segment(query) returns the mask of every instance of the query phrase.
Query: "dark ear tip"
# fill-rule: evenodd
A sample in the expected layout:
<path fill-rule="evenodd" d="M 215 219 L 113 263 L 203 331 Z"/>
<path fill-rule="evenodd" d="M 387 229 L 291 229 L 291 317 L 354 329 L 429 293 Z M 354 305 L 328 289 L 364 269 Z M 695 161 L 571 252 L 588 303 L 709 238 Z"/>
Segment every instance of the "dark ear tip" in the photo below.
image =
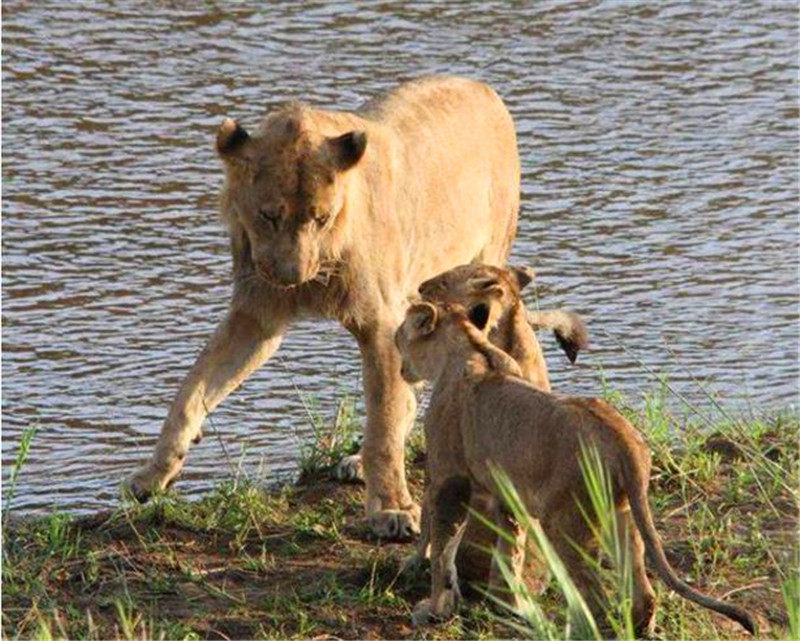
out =
<path fill-rule="evenodd" d="M 233 152 L 245 142 L 249 139 L 249 134 L 232 118 L 228 117 L 223 120 L 218 130 L 216 142 L 217 150 L 222 156 Z"/>
<path fill-rule="evenodd" d="M 534 280 L 535 276 L 535 272 L 531 267 L 523 265 L 518 266 L 511 266 L 510 269 L 515 276 L 520 289 L 524 289 L 528 284 Z"/>
<path fill-rule="evenodd" d="M 344 170 L 348 169 L 358 163 L 365 151 L 367 144 L 367 134 L 363 131 L 351 131 L 330 140 L 335 153 L 337 163 L 340 169 Z"/>
<path fill-rule="evenodd" d="M 367 134 L 363 131 L 351 131 L 341 136 L 340 139 L 346 144 L 354 149 L 360 149 L 363 151 L 366 145 L 367 139 Z"/>

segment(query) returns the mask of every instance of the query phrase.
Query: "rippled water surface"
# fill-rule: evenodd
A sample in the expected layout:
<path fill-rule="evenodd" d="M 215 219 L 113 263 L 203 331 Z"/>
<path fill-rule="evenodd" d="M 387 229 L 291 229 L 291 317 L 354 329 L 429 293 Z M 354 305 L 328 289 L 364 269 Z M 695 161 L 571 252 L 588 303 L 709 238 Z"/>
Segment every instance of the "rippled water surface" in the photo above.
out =
<path fill-rule="evenodd" d="M 572 307 L 585 315 L 593 332 L 593 350 L 571 369 L 549 336 L 542 336 L 557 389 L 597 393 L 601 366 L 610 384 L 634 397 L 652 386 L 644 366 L 668 375 L 675 388 L 700 405 L 709 405 L 703 387 L 736 408 L 783 408 L 798 401 L 798 143 L 796 11 L 792 2 L 666 2 L 653 3 L 599 2 L 469 3 L 456 7 L 434 2 L 260 3 L 256 10 L 233 4 L 212 8 L 133 3 L 3 3 L 3 220 L 2 448 L 4 480 L 26 426 L 40 426 L 14 502 L 21 511 L 50 508 L 85 510 L 115 503 L 118 481 L 148 455 L 175 390 L 225 308 L 229 289 L 227 242 L 215 208 L 222 171 L 210 144 L 217 124 L 228 113 L 253 127 L 269 108 L 290 98 L 348 110 L 405 79 L 432 72 L 463 74 L 490 82 L 506 100 L 516 120 L 523 164 L 523 210 L 513 258 L 537 268 L 540 305 Z M 300 391 L 328 418 L 340 397 L 358 392 L 359 363 L 353 339 L 334 324 L 306 321 L 295 328 L 277 356 L 213 413 L 213 425 L 234 457 L 246 446 L 245 462 L 272 477 L 296 471 L 299 445 L 311 432 Z M 207 437 L 192 453 L 180 488 L 195 493 L 229 473 L 219 440 Z"/>

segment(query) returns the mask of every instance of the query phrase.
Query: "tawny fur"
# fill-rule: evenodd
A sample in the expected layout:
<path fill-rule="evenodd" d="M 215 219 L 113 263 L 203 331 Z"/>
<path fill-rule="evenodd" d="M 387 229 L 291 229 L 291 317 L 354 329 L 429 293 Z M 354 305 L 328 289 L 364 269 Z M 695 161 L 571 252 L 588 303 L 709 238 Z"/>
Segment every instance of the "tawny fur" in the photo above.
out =
<path fill-rule="evenodd" d="M 234 288 L 230 309 L 184 381 L 171 406 L 151 460 L 127 482 L 132 494 L 143 497 L 170 484 L 180 472 L 191 442 L 199 438 L 203 418 L 274 353 L 292 320 L 307 316 L 335 318 L 357 339 L 362 357 L 367 418 L 362 452 L 366 492 L 366 511 L 377 536 L 408 536 L 417 528 L 418 510 L 407 489 L 404 471 L 404 440 L 415 414 L 415 395 L 399 376 L 399 356 L 392 340 L 408 301 L 422 281 L 453 266 L 472 261 L 503 264 L 515 234 L 519 203 L 519 162 L 513 121 L 499 97 L 486 85 L 461 78 L 433 77 L 407 83 L 356 112 L 327 111 L 296 103 L 270 114 L 252 136 L 230 118 L 221 125 L 216 144 L 227 176 L 221 195 L 221 211 L 231 237 Z"/>
<path fill-rule="evenodd" d="M 616 410 L 601 399 L 559 396 L 540 391 L 519 376 L 520 371 L 513 359 L 493 345 L 475 325 L 491 328 L 499 312 L 491 304 L 479 313 L 459 306 L 422 304 L 411 306 L 396 336 L 407 380 L 435 380 L 434 395 L 443 395 L 461 410 L 457 433 L 435 433 L 435 437 L 446 440 L 452 458 L 439 461 L 439 468 L 429 467 L 429 504 L 434 511 L 430 518 L 432 597 L 420 604 L 416 616 L 449 615 L 458 597 L 453 580 L 444 572 L 452 562 L 444 553 L 466 513 L 466 504 L 473 488 L 493 494 L 500 513 L 503 509 L 491 475 L 490 463 L 503 469 L 512 480 L 531 516 L 537 518 L 590 607 L 598 617 L 602 614 L 597 577 L 577 547 L 590 552 L 595 548 L 594 534 L 579 507 L 590 504 L 580 465 L 582 444 L 596 447 L 609 473 L 619 522 L 626 531 L 633 571 L 633 620 L 639 634 L 651 628 L 654 611 L 654 593 L 645 572 L 645 553 L 658 575 L 674 590 L 686 598 L 730 617 L 752 633 L 756 628 L 745 610 L 703 595 L 679 579 L 668 564 L 649 509 L 647 494 L 651 462 L 650 452 L 639 432 Z"/>
<path fill-rule="evenodd" d="M 418 290 L 424 300 L 436 303 L 457 303 L 469 309 L 476 305 L 492 302 L 500 308 L 495 325 L 489 334 L 490 341 L 509 354 L 520 368 L 522 377 L 539 389 L 549 391 L 550 385 L 546 363 L 535 333 L 530 324 L 533 314 L 526 311 L 519 292 L 533 280 L 533 271 L 525 267 L 502 268 L 478 263 L 473 263 L 454 268 L 422 283 Z M 497 534 L 476 518 L 468 517 L 462 545 L 458 547 L 456 562 L 459 577 L 464 585 L 487 585 L 491 570 L 491 551 Z M 442 431 L 456 430 L 461 409 L 435 393 L 429 404 L 425 424 L 428 442 L 436 443 L 435 435 L 427 434 L 429 430 Z M 524 578 L 530 590 L 537 593 L 543 591 L 548 584 L 549 574 L 546 566 L 531 547 L 523 565 L 522 555 L 514 555 L 519 564 L 513 568 L 518 577 Z M 554 323 L 563 336 L 585 335 L 585 328 L 578 315 L 558 310 L 541 313 L 537 320 Z M 469 508 L 491 521 L 491 495 L 473 491 Z M 422 536 L 419 543 L 418 558 L 426 557 L 429 542 L 427 528 L 428 507 L 423 503 L 423 519 Z M 438 448 L 429 446 L 427 454 L 430 464 L 437 466 Z M 524 544 L 524 532 L 519 530 L 513 534 Z M 449 458 L 449 451 L 442 454 Z"/>

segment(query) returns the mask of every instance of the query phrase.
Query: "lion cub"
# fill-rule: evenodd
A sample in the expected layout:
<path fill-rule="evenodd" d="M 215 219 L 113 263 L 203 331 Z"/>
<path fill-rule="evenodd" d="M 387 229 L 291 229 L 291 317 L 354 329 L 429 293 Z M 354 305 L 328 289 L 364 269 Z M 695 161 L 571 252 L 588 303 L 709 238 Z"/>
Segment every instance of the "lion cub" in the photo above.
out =
<path fill-rule="evenodd" d="M 668 563 L 649 510 L 647 491 L 651 463 L 649 450 L 638 431 L 610 405 L 596 398 L 559 397 L 540 391 L 521 378 L 521 371 L 514 359 L 487 341 L 486 330 L 492 327 L 498 312 L 497 305 L 481 303 L 468 311 L 460 305 L 422 303 L 411 306 L 395 337 L 402 356 L 402 373 L 406 381 L 435 380 L 434 394 L 447 394 L 460 409 L 458 430 L 433 431 L 435 439 L 427 445 L 438 453 L 437 464 L 428 466 L 432 587 L 431 597 L 419 603 L 414 613 L 416 621 L 453 614 L 459 596 L 453 563 L 459 533 L 473 489 L 493 494 L 497 520 L 507 519 L 490 474 L 489 461 L 503 468 L 516 486 L 530 514 L 538 520 L 595 615 L 601 615 L 597 577 L 581 550 L 591 550 L 594 536 L 577 504 L 590 505 L 580 466 L 580 443 L 593 444 L 606 463 L 617 503 L 618 521 L 626 529 L 633 571 L 633 619 L 638 633 L 649 631 L 654 615 L 654 593 L 645 572 L 645 552 L 657 574 L 677 593 L 701 605 L 727 615 L 753 634 L 755 627 L 747 611 L 701 594 L 681 580 Z M 496 545 L 501 553 L 506 551 L 505 538 Z M 441 380 L 447 380 L 448 390 L 438 389 Z"/>
<path fill-rule="evenodd" d="M 577 314 L 560 310 L 528 312 L 519 294 L 534 278 L 533 270 L 520 266 L 504 268 L 479 263 L 470 263 L 450 269 L 422 283 L 418 290 L 423 300 L 434 303 L 458 303 L 468 308 L 493 301 L 500 309 L 488 338 L 491 342 L 511 355 L 520 367 L 524 378 L 543 391 L 550 391 L 548 371 L 542 351 L 532 326 L 543 329 L 551 329 L 570 360 L 574 363 L 579 352 L 587 347 L 587 336 L 584 323 Z M 491 568 L 491 550 L 496 538 L 495 532 L 470 515 L 456 559 L 458 575 L 463 584 L 488 584 Z M 511 534 L 519 540 L 518 554 L 513 560 L 515 575 L 524 577 L 529 589 L 535 592 L 543 591 L 549 579 L 549 571 L 530 545 L 524 559 L 524 531 L 512 526 Z M 460 408 L 451 402 L 451 397 L 434 394 L 429 405 L 426 424 L 437 430 L 456 430 Z M 490 507 L 491 495 L 475 491 L 471 494 L 470 508 L 491 520 Z M 429 540 L 427 529 L 427 507 L 423 501 L 422 535 L 417 559 L 426 557 Z M 428 450 L 428 457 L 435 457 L 437 452 Z"/>

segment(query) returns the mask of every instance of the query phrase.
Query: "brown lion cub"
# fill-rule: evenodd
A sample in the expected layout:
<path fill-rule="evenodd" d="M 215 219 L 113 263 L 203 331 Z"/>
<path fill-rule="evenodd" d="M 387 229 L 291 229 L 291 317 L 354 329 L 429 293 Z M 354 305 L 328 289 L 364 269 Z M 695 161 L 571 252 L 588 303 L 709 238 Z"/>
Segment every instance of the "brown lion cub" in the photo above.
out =
<path fill-rule="evenodd" d="M 588 342 L 585 324 L 577 314 L 563 310 L 527 311 L 520 297 L 520 293 L 534 278 L 534 270 L 524 266 L 512 266 L 508 269 L 480 263 L 470 263 L 453 268 L 421 283 L 418 290 L 423 299 L 430 302 L 444 302 L 457 303 L 467 307 L 485 300 L 488 295 L 502 303 L 503 308 L 496 325 L 489 334 L 490 341 L 511 355 L 517 362 L 522 370 L 523 376 L 538 388 L 546 391 L 550 390 L 548 371 L 534 329 L 550 329 L 571 362 L 575 362 L 580 351 L 586 349 Z"/>
<path fill-rule="evenodd" d="M 423 300 L 434 303 L 456 303 L 472 309 L 476 304 L 493 302 L 499 309 L 496 322 L 489 335 L 489 340 L 514 358 L 526 380 L 539 389 L 546 391 L 551 390 L 546 362 L 532 325 L 541 329 L 551 329 L 572 363 L 587 345 L 587 335 L 584 323 L 577 314 L 560 310 L 528 312 L 519 294 L 534 278 L 534 270 L 521 266 L 504 268 L 478 263 L 470 263 L 449 270 L 422 283 L 418 290 Z M 491 569 L 491 550 L 496 538 L 495 532 L 475 518 L 468 517 L 462 541 L 458 548 L 456 563 L 459 578 L 464 585 L 488 583 Z M 460 408 L 452 404 L 450 396 L 434 395 L 428 407 L 426 424 L 439 431 L 444 430 L 456 431 Z M 546 588 L 549 572 L 533 549 L 529 548 L 524 564 L 521 554 L 513 560 L 516 576 L 524 576 L 529 589 L 538 593 Z M 492 516 L 489 512 L 491 495 L 474 491 L 471 496 L 470 507 L 488 519 Z M 429 541 L 427 530 L 427 508 L 423 503 L 423 528 L 417 559 L 426 557 Z M 518 552 L 524 551 L 524 531 L 517 530 L 512 533 L 519 539 Z M 435 457 L 437 452 L 428 450 L 428 457 Z"/>
<path fill-rule="evenodd" d="M 453 562 L 458 536 L 473 489 L 493 494 L 497 520 L 507 519 L 490 474 L 489 461 L 503 468 L 515 485 L 530 514 L 538 520 L 595 615 L 602 614 L 597 578 L 581 550 L 591 550 L 594 536 L 577 504 L 590 505 L 579 462 L 581 443 L 595 445 L 607 467 L 618 509 L 618 522 L 627 529 L 633 570 L 633 619 L 638 633 L 647 632 L 652 625 L 655 596 L 645 572 L 645 553 L 656 572 L 677 594 L 729 617 L 753 634 L 756 628 L 749 614 L 741 608 L 704 596 L 679 579 L 667 561 L 649 509 L 647 493 L 651 462 L 649 449 L 638 431 L 610 405 L 596 398 L 558 397 L 539 390 L 520 377 L 521 371 L 514 359 L 487 341 L 486 330 L 492 327 L 498 312 L 497 305 L 480 304 L 468 311 L 460 305 L 422 303 L 411 306 L 395 338 L 402 357 L 402 373 L 406 381 L 435 380 L 434 395 L 442 378 L 448 380 L 448 391 L 461 410 L 457 434 L 440 432 L 428 447 L 440 451 L 439 466 L 428 466 L 429 483 L 432 595 L 415 608 L 415 621 L 453 614 L 459 595 Z M 497 544 L 499 553 L 506 552 L 503 538 Z M 450 460 L 440 454 L 449 450 Z"/>

